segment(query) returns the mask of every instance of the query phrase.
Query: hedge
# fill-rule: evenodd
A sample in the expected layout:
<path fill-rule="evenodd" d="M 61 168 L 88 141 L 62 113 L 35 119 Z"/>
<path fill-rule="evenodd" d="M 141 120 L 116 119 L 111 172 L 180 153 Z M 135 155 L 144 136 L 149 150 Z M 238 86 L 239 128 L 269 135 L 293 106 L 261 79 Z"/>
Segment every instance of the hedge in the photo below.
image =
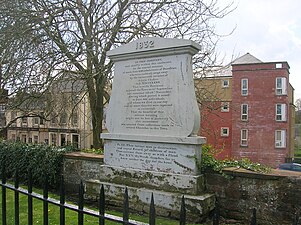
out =
<path fill-rule="evenodd" d="M 63 163 L 63 155 L 67 152 L 74 151 L 73 147 L 57 147 L 39 144 L 39 145 L 28 144 L 20 142 L 13 142 L 1 140 L 0 143 L 0 158 L 1 168 L 5 166 L 6 177 L 11 179 L 18 170 L 19 180 L 25 184 L 28 179 L 28 172 L 31 171 L 34 185 L 41 187 L 44 185 L 45 179 L 47 179 L 49 187 L 54 188 L 58 186 L 60 180 L 62 167 Z"/>

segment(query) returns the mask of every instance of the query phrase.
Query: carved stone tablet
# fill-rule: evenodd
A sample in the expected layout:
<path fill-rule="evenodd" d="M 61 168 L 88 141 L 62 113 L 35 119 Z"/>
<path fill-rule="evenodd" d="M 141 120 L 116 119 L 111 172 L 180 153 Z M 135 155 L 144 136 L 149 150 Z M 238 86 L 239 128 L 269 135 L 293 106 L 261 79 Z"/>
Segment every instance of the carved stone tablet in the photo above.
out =
<path fill-rule="evenodd" d="M 113 50 L 108 53 L 109 57 L 114 61 L 115 65 L 113 87 L 107 115 L 106 125 L 110 133 L 121 134 L 186 137 L 196 135 L 199 129 L 200 121 L 199 109 L 196 101 L 192 71 L 192 55 L 198 51 L 200 46 L 191 41 L 175 39 L 151 38 L 143 38 Z"/>

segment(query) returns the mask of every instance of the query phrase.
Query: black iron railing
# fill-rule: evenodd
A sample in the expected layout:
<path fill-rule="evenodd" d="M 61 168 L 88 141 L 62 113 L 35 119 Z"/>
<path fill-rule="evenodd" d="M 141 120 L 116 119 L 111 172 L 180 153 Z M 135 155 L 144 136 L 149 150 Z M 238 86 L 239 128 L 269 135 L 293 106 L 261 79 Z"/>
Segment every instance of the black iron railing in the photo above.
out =
<path fill-rule="evenodd" d="M 78 205 L 66 203 L 65 198 L 65 190 L 63 177 L 61 178 L 60 189 L 60 199 L 58 200 L 48 197 L 48 185 L 46 176 L 43 190 L 43 194 L 33 193 L 33 182 L 31 173 L 29 172 L 27 189 L 19 187 L 19 178 L 17 170 L 14 177 L 14 185 L 6 182 L 5 168 L 2 166 L 1 175 L 1 180 L 0 184 L 2 191 L 2 205 L 0 205 L 2 209 L 2 225 L 7 225 L 7 210 L 12 210 L 7 208 L 7 189 L 14 191 L 14 225 L 20 225 L 20 220 L 19 216 L 20 212 L 19 207 L 20 209 L 19 194 L 27 195 L 28 206 L 27 217 L 28 225 L 33 225 L 33 198 L 43 201 L 43 225 L 48 225 L 48 205 L 51 204 L 58 206 L 60 209 L 60 225 L 65 225 L 65 210 L 68 209 L 77 212 L 78 220 L 78 225 L 84 225 L 84 215 L 89 215 L 98 218 L 99 224 L 104 225 L 106 221 L 113 221 L 117 223 L 129 225 L 139 225 L 146 224 L 155 225 L 156 221 L 156 213 L 153 194 L 151 196 L 149 212 L 149 223 L 145 223 L 131 220 L 129 218 L 129 197 L 127 188 L 125 188 L 123 206 L 123 217 L 119 217 L 105 213 L 105 194 L 103 185 L 100 187 L 99 198 L 98 211 L 88 209 L 84 207 L 84 187 L 82 181 L 79 186 L 79 190 Z M 182 199 L 179 220 L 180 218 L 179 225 L 186 225 L 186 214 L 185 199 L 183 195 Z M 212 217 L 213 225 L 219 225 L 220 214 L 218 205 L 216 205 Z M 257 223 L 256 209 L 253 209 L 250 219 L 250 225 L 256 225 Z M 293 219 L 292 225 L 299 225 L 299 216 L 295 215 Z"/>
<path fill-rule="evenodd" d="M 48 205 L 52 204 L 60 207 L 60 225 L 65 225 L 65 210 L 68 209 L 77 212 L 78 221 L 78 225 L 84 225 L 84 215 L 89 215 L 98 218 L 100 225 L 104 225 L 106 221 L 113 221 L 117 223 L 129 225 L 137 225 L 148 224 L 142 222 L 131 220 L 129 218 L 129 197 L 127 188 L 125 189 L 123 207 L 123 217 L 119 217 L 105 213 L 105 195 L 103 186 L 100 187 L 98 211 L 96 211 L 84 208 L 84 186 L 82 181 L 79 186 L 79 190 L 78 205 L 70 204 L 65 202 L 65 190 L 63 177 L 61 178 L 60 191 L 60 200 L 53 199 L 48 197 L 48 185 L 46 176 L 45 178 L 45 184 L 43 188 L 43 194 L 33 193 L 33 182 L 31 173 L 29 173 L 27 189 L 19 187 L 19 183 L 18 172 L 15 173 L 14 180 L 14 184 L 7 183 L 6 180 L 5 169 L 2 168 L 0 185 L 2 189 L 2 225 L 7 225 L 7 210 L 12 210 L 7 208 L 7 189 L 14 191 L 14 225 L 20 225 L 19 216 L 19 210 L 20 206 L 19 199 L 19 194 L 27 195 L 28 205 L 28 210 L 27 212 L 28 216 L 27 220 L 28 225 L 33 225 L 33 198 L 43 201 L 43 225 L 48 225 L 49 216 L 48 215 Z M 154 225 L 156 221 L 156 214 L 153 194 L 152 193 L 149 212 L 149 224 Z M 183 196 L 182 200 L 180 225 L 186 224 L 185 201 Z"/>

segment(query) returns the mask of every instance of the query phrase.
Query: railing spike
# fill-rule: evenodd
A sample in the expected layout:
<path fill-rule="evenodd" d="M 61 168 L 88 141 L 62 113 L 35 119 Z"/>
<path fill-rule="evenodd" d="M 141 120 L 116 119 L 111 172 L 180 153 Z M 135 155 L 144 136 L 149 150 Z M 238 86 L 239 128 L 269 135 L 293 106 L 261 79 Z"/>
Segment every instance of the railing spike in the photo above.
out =
<path fill-rule="evenodd" d="M 28 194 L 29 192 L 28 199 L 28 225 L 33 225 L 33 202 L 32 198 L 33 200 L 32 193 L 32 172 L 30 169 L 28 172 Z"/>
<path fill-rule="evenodd" d="M 103 225 L 105 224 L 105 220 L 104 216 L 105 212 L 105 200 L 104 185 L 102 184 L 100 189 L 99 198 L 99 225 Z"/>
<path fill-rule="evenodd" d="M 46 174 L 44 182 L 43 195 L 43 223 L 44 225 L 48 225 L 48 201 L 47 203 L 48 197 L 48 177 Z"/>
<path fill-rule="evenodd" d="M 180 225 L 185 225 L 186 223 L 186 214 L 185 199 L 183 194 L 182 199 L 181 205 L 180 216 Z"/>
<path fill-rule="evenodd" d="M 256 209 L 254 208 L 253 208 L 251 221 L 251 225 L 256 225 L 257 223 L 256 213 Z"/>
<path fill-rule="evenodd" d="M 78 225 L 83 225 L 83 216 L 84 200 L 84 187 L 82 179 L 79 186 L 79 195 L 78 210 L 79 210 L 78 213 Z"/>
<path fill-rule="evenodd" d="M 65 191 L 64 178 L 62 174 L 60 182 L 60 225 L 65 225 L 65 206 L 64 208 L 65 200 Z"/>
<path fill-rule="evenodd" d="M 14 185 L 15 189 L 14 196 L 14 207 L 15 211 L 14 213 L 15 225 L 19 225 L 19 194 L 18 190 L 19 186 L 19 178 L 18 169 L 16 169 L 15 172 L 15 180 Z"/>
<path fill-rule="evenodd" d="M 215 207 L 213 213 L 213 225 L 219 225 L 219 207 L 218 202 L 216 199 Z"/>
<path fill-rule="evenodd" d="M 154 197 L 152 192 L 151 197 L 150 207 L 149 216 L 149 225 L 155 225 L 156 211 L 155 212 Z"/>
<path fill-rule="evenodd" d="M 6 190 L 5 186 L 2 186 L 2 225 L 6 225 L 7 224 L 6 221 L 7 221 L 6 216 L 7 216 L 6 211 L 7 213 L 6 206 L 7 208 L 6 201 Z M 6 177 L 5 164 L 5 160 L 2 161 L 1 176 L 2 184 L 6 184 Z"/>
<path fill-rule="evenodd" d="M 124 196 L 123 211 L 123 224 L 128 224 L 129 218 L 129 206 L 128 191 L 127 186 L 125 189 Z"/>

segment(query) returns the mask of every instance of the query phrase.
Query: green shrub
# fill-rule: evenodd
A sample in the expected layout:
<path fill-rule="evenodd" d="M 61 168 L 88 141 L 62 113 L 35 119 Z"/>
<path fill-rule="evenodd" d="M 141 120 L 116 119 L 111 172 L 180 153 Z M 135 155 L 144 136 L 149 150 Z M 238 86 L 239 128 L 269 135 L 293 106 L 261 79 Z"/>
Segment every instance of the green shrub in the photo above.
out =
<path fill-rule="evenodd" d="M 82 149 L 81 152 L 89 153 L 98 154 L 104 154 L 104 152 L 102 148 L 97 149 L 93 148 L 89 149 Z"/>
<path fill-rule="evenodd" d="M 59 183 L 63 161 L 63 156 L 65 152 L 72 151 L 71 147 L 65 148 L 56 147 L 45 145 L 34 145 L 17 142 L 4 141 L 0 141 L 0 158 L 1 168 L 5 165 L 6 176 L 9 178 L 13 177 L 16 171 L 18 171 L 19 179 L 22 182 L 26 182 L 28 178 L 28 172 L 31 171 L 32 173 L 33 183 L 38 186 L 42 188 L 46 178 L 47 179 L 49 187 L 55 188 Z"/>
<path fill-rule="evenodd" d="M 210 145 L 203 145 L 202 148 L 202 157 L 201 164 L 199 165 L 201 170 L 204 171 L 207 169 L 211 169 L 218 172 L 223 173 L 223 169 L 231 167 L 242 168 L 252 171 L 262 173 L 269 173 L 271 170 L 271 168 L 260 164 L 258 163 L 251 162 L 248 158 L 244 158 L 240 160 L 232 159 L 218 160 L 214 158 L 214 153 L 217 151 Z"/>

